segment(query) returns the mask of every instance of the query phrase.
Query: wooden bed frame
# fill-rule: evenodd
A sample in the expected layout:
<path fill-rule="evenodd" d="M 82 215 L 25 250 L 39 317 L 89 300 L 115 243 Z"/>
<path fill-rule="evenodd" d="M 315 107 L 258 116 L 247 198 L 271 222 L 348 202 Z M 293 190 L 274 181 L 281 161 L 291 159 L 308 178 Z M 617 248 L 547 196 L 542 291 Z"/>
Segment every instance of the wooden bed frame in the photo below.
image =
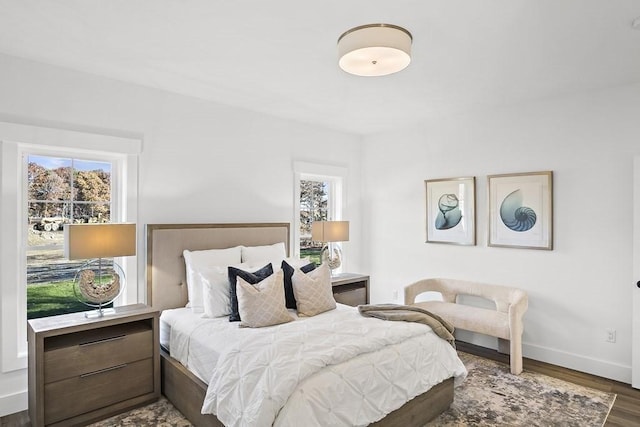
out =
<path fill-rule="evenodd" d="M 256 246 L 284 242 L 289 253 L 290 235 L 290 227 L 288 223 L 238 223 L 236 224 L 150 224 L 146 226 L 147 237 L 146 248 L 147 258 L 146 275 L 148 304 L 159 310 L 186 306 L 187 301 L 186 275 L 183 250 L 221 249 L 239 245 Z M 166 352 L 161 351 L 162 394 L 192 423 L 197 426 L 224 426 L 214 415 L 202 415 L 200 411 L 206 392 L 207 385 Z M 453 401 L 453 378 L 450 378 L 408 402 L 403 406 L 372 425 L 379 426 L 422 426 L 448 408 Z"/>

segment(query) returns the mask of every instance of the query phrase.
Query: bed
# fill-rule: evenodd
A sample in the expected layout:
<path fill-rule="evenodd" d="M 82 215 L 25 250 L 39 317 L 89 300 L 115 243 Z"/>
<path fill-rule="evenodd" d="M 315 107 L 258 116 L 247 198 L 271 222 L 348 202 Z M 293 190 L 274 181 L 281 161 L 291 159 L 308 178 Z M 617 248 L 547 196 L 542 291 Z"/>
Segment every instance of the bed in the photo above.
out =
<path fill-rule="evenodd" d="M 180 313 L 188 302 L 185 267 L 183 250 L 225 249 L 239 245 L 258 246 L 284 242 L 288 250 L 290 239 L 290 227 L 288 223 L 245 223 L 237 224 L 147 224 L 147 265 L 146 272 L 148 304 L 164 312 L 167 319 L 170 313 Z M 207 374 L 200 371 L 192 372 L 163 348 L 161 354 L 162 394 L 196 426 L 223 426 L 214 414 L 202 414 L 201 410 L 207 394 Z M 454 382 L 462 379 L 466 373 L 457 366 L 457 371 L 404 403 L 371 425 L 382 426 L 422 426 L 448 408 L 453 399 Z M 346 322 L 356 322 L 351 308 L 339 307 L 335 314 Z M 293 397 L 282 409 L 277 417 L 286 418 L 288 413 L 295 414 L 294 410 L 288 411 L 288 405 L 295 406 Z M 312 384 L 312 380 L 324 376 L 317 381 L 326 381 L 331 376 L 325 372 L 316 374 L 304 382 Z M 215 321 L 210 322 L 200 321 L 194 318 L 191 324 L 214 325 Z M 339 375 L 353 371 L 353 366 Z M 285 421 L 277 425 L 288 425 Z M 390 323 L 408 323 L 404 322 L 385 322 Z"/>

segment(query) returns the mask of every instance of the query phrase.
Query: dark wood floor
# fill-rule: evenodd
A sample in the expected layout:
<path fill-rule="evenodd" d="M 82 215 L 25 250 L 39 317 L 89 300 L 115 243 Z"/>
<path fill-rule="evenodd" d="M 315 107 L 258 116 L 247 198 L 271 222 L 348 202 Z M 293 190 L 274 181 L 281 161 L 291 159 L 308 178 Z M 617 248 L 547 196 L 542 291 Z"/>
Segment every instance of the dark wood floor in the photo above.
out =
<path fill-rule="evenodd" d="M 27 413 L 28 412 L 24 411 L 22 412 L 3 417 L 0 417 L 0 427 L 24 427 L 31 426 Z"/>
<path fill-rule="evenodd" d="M 524 363 L 524 369 L 533 372 L 539 373 L 577 384 L 608 392 L 616 393 L 617 397 L 604 427 L 640 427 L 640 390 L 633 389 L 630 385 L 584 373 L 525 358 Z M 507 364 L 509 363 L 509 356 L 497 352 L 497 351 L 462 342 L 456 342 L 459 350 Z M 30 425 L 26 411 L 0 418 L 0 427 L 26 427 Z"/>
<path fill-rule="evenodd" d="M 632 388 L 630 385 L 557 366 L 525 358 L 523 364 L 525 370 L 542 374 L 584 386 L 603 391 L 616 393 L 617 397 L 604 427 L 640 427 L 640 390 Z M 509 356 L 490 349 L 462 342 L 457 342 L 457 349 L 479 356 L 509 364 Z"/>

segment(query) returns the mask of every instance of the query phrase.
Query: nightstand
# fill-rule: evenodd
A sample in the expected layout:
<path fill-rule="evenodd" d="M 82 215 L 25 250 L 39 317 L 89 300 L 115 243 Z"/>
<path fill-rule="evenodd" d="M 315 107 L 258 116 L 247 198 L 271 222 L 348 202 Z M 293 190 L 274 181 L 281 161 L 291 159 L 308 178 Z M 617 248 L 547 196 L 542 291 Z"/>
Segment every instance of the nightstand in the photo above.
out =
<path fill-rule="evenodd" d="M 95 319 L 86 319 L 83 312 L 28 320 L 28 390 L 29 412 L 32 426 L 84 424 L 107 417 L 158 399 L 160 395 L 159 324 L 159 312 L 142 304 L 117 307 L 114 314 Z"/>
<path fill-rule="evenodd" d="M 336 302 L 353 306 L 361 305 L 369 303 L 369 276 L 365 275 L 350 273 L 343 273 L 331 277 L 334 297 Z"/>

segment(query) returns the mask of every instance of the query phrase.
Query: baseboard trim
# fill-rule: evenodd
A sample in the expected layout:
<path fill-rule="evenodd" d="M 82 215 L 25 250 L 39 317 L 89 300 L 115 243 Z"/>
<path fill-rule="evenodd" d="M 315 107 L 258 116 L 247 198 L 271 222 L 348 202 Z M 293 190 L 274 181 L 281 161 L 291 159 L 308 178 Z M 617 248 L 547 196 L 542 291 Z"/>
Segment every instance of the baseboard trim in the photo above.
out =
<path fill-rule="evenodd" d="M 562 351 L 556 349 L 525 343 L 523 343 L 523 353 L 524 357 L 582 372 L 622 382 L 626 384 L 631 384 L 632 374 L 631 366 L 627 366 L 599 359 L 576 354 Z"/>
<path fill-rule="evenodd" d="M 25 391 L 16 393 L 3 396 L 0 396 L 0 417 L 2 417 L 19 412 L 26 410 L 28 406 L 28 395 L 27 391 Z"/>
<path fill-rule="evenodd" d="M 632 376 L 632 371 L 631 366 L 627 366 L 607 361 L 551 348 L 528 343 L 523 343 L 523 356 L 527 358 L 594 375 L 621 382 L 627 384 L 631 384 Z M 463 330 L 456 330 L 455 335 L 457 340 L 498 351 L 498 342 L 497 338 L 481 334 L 474 333 Z"/>

